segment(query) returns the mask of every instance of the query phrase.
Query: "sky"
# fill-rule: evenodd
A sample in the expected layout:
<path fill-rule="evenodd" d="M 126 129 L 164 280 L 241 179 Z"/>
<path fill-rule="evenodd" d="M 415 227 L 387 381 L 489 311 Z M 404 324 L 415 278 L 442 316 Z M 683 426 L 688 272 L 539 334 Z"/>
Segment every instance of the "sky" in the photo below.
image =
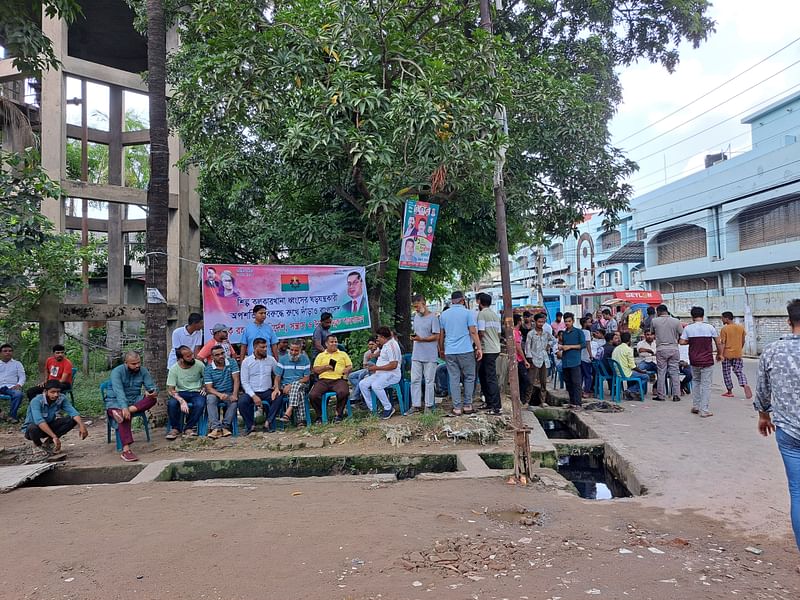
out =
<path fill-rule="evenodd" d="M 800 91 L 800 2 L 796 0 L 715 0 L 709 14 L 716 22 L 716 31 L 697 49 L 686 43 L 680 47 L 681 61 L 672 75 L 663 66 L 646 63 L 636 64 L 620 72 L 623 100 L 611 124 L 612 142 L 641 167 L 628 181 L 634 186 L 634 198 L 703 168 L 704 155 L 730 150 L 734 156 L 750 149 L 749 127 L 741 124 L 741 118 L 788 95 Z M 760 62 L 788 44 L 787 48 L 706 96 L 709 91 Z M 668 115 L 704 95 L 702 99 L 664 119 Z"/>

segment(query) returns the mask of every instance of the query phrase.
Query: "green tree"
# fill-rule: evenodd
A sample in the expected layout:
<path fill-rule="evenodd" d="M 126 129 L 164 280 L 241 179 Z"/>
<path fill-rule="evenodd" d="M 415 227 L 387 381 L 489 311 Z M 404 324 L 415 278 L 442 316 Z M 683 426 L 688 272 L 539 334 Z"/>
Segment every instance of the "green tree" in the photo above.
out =
<path fill-rule="evenodd" d="M 699 44 L 711 27 L 704 0 L 567 1 L 556 3 L 537 0 L 513 2 L 496 17 L 498 36 L 478 28 L 478 4 L 472 0 L 446 0 L 442 2 L 333 0 L 323 3 L 301 0 L 271 5 L 259 0 L 197 0 L 175 15 L 181 20 L 182 46 L 170 62 L 173 122 L 187 143 L 187 160 L 200 165 L 205 209 L 209 204 L 246 202 L 230 219 L 207 223 L 228 234 L 226 251 L 255 247 L 237 233 L 256 212 L 270 241 L 267 259 L 295 261 L 303 257 L 360 258 L 362 263 L 380 261 L 369 277 L 373 323 L 379 319 L 381 302 L 406 317 L 412 276 L 395 268 L 402 206 L 407 195 L 417 194 L 442 205 L 431 267 L 423 281 L 432 287 L 461 273 L 476 273 L 496 251 L 492 191 L 494 155 L 505 148 L 510 243 L 514 245 L 568 232 L 587 209 L 601 209 L 611 221 L 626 204 L 631 189 L 621 182 L 636 166 L 610 145 L 607 125 L 621 96 L 614 68 L 641 58 L 675 67 L 677 44 L 686 39 Z M 511 126 L 507 136 L 494 118 L 499 105 L 505 106 Z M 296 241 L 293 228 L 304 221 L 319 226 Z M 213 237 L 215 252 L 223 243 L 218 233 Z"/>

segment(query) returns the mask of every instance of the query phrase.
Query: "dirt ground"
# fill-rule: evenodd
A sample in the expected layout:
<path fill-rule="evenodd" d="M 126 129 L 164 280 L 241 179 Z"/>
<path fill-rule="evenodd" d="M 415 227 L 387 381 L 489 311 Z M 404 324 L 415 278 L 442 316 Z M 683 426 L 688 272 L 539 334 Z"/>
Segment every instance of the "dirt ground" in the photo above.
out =
<path fill-rule="evenodd" d="M 298 479 L 27 488 L 0 497 L 3 531 L 0 550 L 6 558 L 0 579 L 3 599 L 153 599 L 157 598 L 233 600 L 263 598 L 354 599 L 575 599 L 588 597 L 655 599 L 795 599 L 800 597 L 800 581 L 792 569 L 797 558 L 791 539 L 763 540 L 736 536 L 719 523 L 691 513 L 673 514 L 641 507 L 635 500 L 592 502 L 534 487 L 522 490 L 497 480 L 406 481 L 388 484 Z M 764 550 L 760 557 L 744 550 L 749 545 Z"/>

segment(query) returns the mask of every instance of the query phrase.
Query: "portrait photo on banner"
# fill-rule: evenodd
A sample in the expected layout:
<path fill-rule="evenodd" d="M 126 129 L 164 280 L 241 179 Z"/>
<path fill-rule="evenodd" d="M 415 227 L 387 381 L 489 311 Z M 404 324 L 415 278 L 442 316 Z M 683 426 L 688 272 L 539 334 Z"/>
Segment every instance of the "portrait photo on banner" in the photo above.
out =
<path fill-rule="evenodd" d="M 366 268 L 361 266 L 295 265 L 250 265 L 204 264 L 202 288 L 204 321 L 209 328 L 218 323 L 229 326 L 230 342 L 237 343 L 246 325 L 253 320 L 253 307 L 263 305 L 267 312 L 266 322 L 270 323 L 279 338 L 306 337 L 311 336 L 323 312 L 330 312 L 333 316 L 332 332 L 344 332 L 371 327 L 366 281 Z M 212 336 L 209 329 L 207 337 Z"/>
<path fill-rule="evenodd" d="M 400 269 L 423 271 L 427 270 L 431 255 L 436 224 L 439 212 L 439 205 L 420 201 L 415 199 L 406 200 L 402 228 L 402 233 L 399 264 Z"/>

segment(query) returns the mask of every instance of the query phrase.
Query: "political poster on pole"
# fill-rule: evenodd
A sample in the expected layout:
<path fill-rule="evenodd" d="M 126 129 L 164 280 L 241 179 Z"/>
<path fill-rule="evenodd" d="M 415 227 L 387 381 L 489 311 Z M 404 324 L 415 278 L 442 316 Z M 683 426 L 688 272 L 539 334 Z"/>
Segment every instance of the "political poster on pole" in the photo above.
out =
<path fill-rule="evenodd" d="M 419 271 L 426 271 L 429 264 L 436 225 L 439 213 L 439 205 L 415 200 L 407 200 L 405 204 L 404 218 L 402 224 L 402 237 L 399 264 L 400 269 Z"/>
<path fill-rule="evenodd" d="M 279 338 L 304 337 L 311 336 L 323 312 L 330 312 L 333 316 L 331 331 L 335 333 L 367 328 L 371 326 L 364 267 L 352 266 L 286 265 L 249 265 L 203 264 L 203 306 L 205 327 L 209 330 L 218 322 L 230 327 L 230 341 L 237 344 L 246 325 L 252 321 L 252 309 L 258 305 L 266 306 L 267 318 Z"/>

